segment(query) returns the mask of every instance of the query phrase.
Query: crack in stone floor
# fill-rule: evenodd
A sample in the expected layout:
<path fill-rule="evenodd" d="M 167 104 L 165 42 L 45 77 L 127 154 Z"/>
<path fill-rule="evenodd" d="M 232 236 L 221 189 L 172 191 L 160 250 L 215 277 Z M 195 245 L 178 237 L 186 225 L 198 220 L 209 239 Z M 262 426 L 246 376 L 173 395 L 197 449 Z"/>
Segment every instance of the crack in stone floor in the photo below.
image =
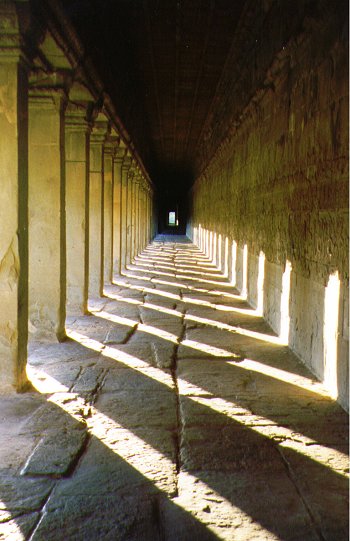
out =
<path fill-rule="evenodd" d="M 90 300 L 90 315 L 67 318 L 68 341 L 59 344 L 31 341 L 29 373 L 36 391 L 21 395 L 0 395 L 1 420 L 0 539 L 44 541 L 54 540 L 187 541 L 224 540 L 347 541 L 348 506 L 347 501 L 348 473 L 347 415 L 288 348 L 279 344 L 273 332 L 196 246 L 183 237 L 158 237 L 105 291 L 105 297 Z"/>

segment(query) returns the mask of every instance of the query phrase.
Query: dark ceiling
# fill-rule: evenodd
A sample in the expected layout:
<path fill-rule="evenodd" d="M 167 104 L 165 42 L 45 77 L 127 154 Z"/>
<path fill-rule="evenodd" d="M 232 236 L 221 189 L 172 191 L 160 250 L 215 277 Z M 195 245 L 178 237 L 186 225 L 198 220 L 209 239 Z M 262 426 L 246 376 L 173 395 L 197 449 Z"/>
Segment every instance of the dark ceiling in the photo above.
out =
<path fill-rule="evenodd" d="M 76 29 L 86 50 L 86 54 L 91 57 L 115 105 L 119 115 L 135 144 L 153 181 L 159 186 L 176 184 L 178 190 L 189 186 L 198 171 L 198 147 L 206 132 L 206 126 L 218 89 L 218 84 L 228 56 L 245 0 L 62 0 L 65 10 Z"/>

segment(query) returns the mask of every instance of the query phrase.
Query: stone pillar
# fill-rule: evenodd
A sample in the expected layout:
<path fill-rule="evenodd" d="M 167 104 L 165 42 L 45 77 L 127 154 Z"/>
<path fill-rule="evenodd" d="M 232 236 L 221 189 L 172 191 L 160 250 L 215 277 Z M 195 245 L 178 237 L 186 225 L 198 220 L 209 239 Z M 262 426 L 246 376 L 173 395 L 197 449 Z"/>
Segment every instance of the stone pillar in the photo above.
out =
<path fill-rule="evenodd" d="M 142 235 L 142 249 L 146 248 L 147 242 L 148 229 L 147 210 L 147 189 L 144 185 L 142 196 L 142 220 L 144 225 Z"/>
<path fill-rule="evenodd" d="M 113 164 L 113 273 L 117 274 L 121 274 L 121 245 L 122 201 L 122 169 L 123 159 L 125 155 L 125 148 L 120 147 L 116 149 Z"/>
<path fill-rule="evenodd" d="M 144 224 L 142 239 L 142 249 L 143 249 L 147 246 L 148 240 L 149 225 L 148 216 L 148 197 L 147 184 L 145 184 L 143 189 L 142 206 L 143 211 L 142 212 L 142 220 Z"/>
<path fill-rule="evenodd" d="M 104 283 L 111 283 L 113 279 L 113 211 L 113 196 L 114 192 L 113 185 L 114 168 L 113 163 L 115 150 L 118 140 L 115 136 L 109 136 L 104 146 L 104 226 Z"/>
<path fill-rule="evenodd" d="M 146 193 L 145 182 L 143 178 L 142 179 L 142 180 L 140 192 L 140 206 L 139 229 L 139 251 L 142 251 L 144 247 L 144 239 L 147 233 L 147 226 L 145 210 Z"/>
<path fill-rule="evenodd" d="M 137 215 L 137 230 L 136 251 L 136 255 L 140 254 L 141 249 L 142 227 L 142 195 L 143 191 L 142 182 L 142 177 L 140 177 L 140 179 L 138 187 L 138 194 Z"/>
<path fill-rule="evenodd" d="M 150 190 L 148 185 L 146 185 L 146 194 L 145 196 L 146 200 L 145 204 L 146 208 L 146 245 L 150 242 L 151 234 L 151 207 Z"/>
<path fill-rule="evenodd" d="M 150 190 L 148 186 L 146 186 L 145 201 L 145 213 L 146 229 L 145 242 L 145 246 L 150 242 L 151 236 L 151 194 Z"/>
<path fill-rule="evenodd" d="M 153 194 L 152 189 L 148 186 L 147 196 L 148 206 L 148 228 L 147 243 L 151 242 L 153 235 L 155 234 L 153 212 Z"/>
<path fill-rule="evenodd" d="M 134 210 L 133 215 L 134 219 L 133 228 L 133 240 L 132 247 L 133 245 L 132 255 L 132 259 L 134 259 L 138 252 L 138 235 L 139 213 L 139 196 L 140 188 L 139 177 L 138 173 L 134 182 Z"/>
<path fill-rule="evenodd" d="M 135 190 L 136 186 L 135 181 L 135 169 L 131 169 L 133 170 L 129 173 L 130 189 L 130 198 L 131 196 L 130 205 L 129 223 L 128 234 L 128 256 L 127 261 L 129 265 L 132 262 L 133 252 L 133 239 L 134 235 L 135 203 Z"/>
<path fill-rule="evenodd" d="M 32 77 L 29 95 L 29 289 L 29 309 L 30 331 L 35 339 L 42 337 L 61 340 L 65 339 L 66 293 L 66 227 L 65 204 L 65 145 L 64 112 L 66 99 L 62 89 L 55 87 L 49 88 L 47 78 L 45 82 L 45 88 L 40 87 L 40 75 Z"/>
<path fill-rule="evenodd" d="M 130 156 L 126 156 L 123 160 L 122 166 L 121 185 L 121 217 L 120 240 L 121 266 L 120 267 L 121 271 L 126 268 L 127 244 L 127 228 L 128 222 L 127 218 L 128 214 L 128 174 L 132 163 L 132 159 Z"/>
<path fill-rule="evenodd" d="M 89 209 L 89 296 L 94 297 L 103 296 L 104 268 L 103 262 L 104 252 L 104 184 L 103 179 L 104 175 L 103 168 L 103 149 L 108 126 L 105 116 L 100 114 L 95 122 L 91 133 L 90 142 L 90 184 Z"/>
<path fill-rule="evenodd" d="M 19 44 L 20 40 L 17 19 L 14 5 L 9 3 L 0 3 L 0 83 L 1 95 L 0 118 L 0 132 L 2 136 L 0 147 L 0 185 L 1 189 L 0 208 L 0 344 L 0 384 L 2 390 L 11 389 L 24 390 L 27 384 L 26 370 L 28 326 L 28 162 L 28 150 L 27 76 Z"/>
<path fill-rule="evenodd" d="M 89 270 L 89 158 L 90 126 L 86 118 L 86 109 L 84 105 L 71 103 L 67 106 L 65 121 L 66 143 L 66 222 L 67 232 L 66 236 L 67 254 L 67 314 L 82 314 L 87 313 Z"/>
<path fill-rule="evenodd" d="M 130 264 L 132 257 L 132 224 L 133 206 L 134 200 L 133 202 L 134 184 L 134 177 L 135 171 L 133 166 L 128 173 L 128 184 L 127 207 L 127 226 L 126 249 L 126 265 Z"/>

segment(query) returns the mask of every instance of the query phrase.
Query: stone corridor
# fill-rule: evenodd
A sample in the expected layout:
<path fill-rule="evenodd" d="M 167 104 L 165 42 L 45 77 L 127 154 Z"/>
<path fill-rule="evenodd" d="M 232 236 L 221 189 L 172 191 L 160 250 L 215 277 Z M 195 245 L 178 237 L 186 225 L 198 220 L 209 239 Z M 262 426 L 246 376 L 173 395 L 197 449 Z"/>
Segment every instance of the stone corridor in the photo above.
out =
<path fill-rule="evenodd" d="M 89 301 L 90 315 L 67 318 L 68 340 L 62 343 L 31 342 L 28 372 L 34 390 L 22 395 L 1 396 L 1 489 L 0 540 L 156 541 L 217 540 L 346 541 L 347 535 L 347 415 L 257 314 L 204 253 L 185 237 L 158 236 L 104 291 L 104 296 Z"/>

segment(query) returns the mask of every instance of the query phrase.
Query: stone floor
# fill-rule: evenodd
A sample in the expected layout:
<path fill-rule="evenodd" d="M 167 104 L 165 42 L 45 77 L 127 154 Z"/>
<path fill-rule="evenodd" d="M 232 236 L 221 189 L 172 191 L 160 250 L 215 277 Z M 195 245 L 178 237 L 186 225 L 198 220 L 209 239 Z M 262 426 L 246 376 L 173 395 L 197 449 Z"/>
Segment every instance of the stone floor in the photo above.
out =
<path fill-rule="evenodd" d="M 0 468 L 0 539 L 66 540 L 181 541 L 232 540 L 347 541 L 348 434 L 346 413 L 329 397 L 323 388 L 262 320 L 196 247 L 182 237 L 158 237 L 114 284 L 106 288 L 104 298 L 90 302 L 91 315 L 67 319 L 68 340 L 62 344 L 31 343 L 29 374 L 36 390 L 29 394 L 0 396 Z"/>

